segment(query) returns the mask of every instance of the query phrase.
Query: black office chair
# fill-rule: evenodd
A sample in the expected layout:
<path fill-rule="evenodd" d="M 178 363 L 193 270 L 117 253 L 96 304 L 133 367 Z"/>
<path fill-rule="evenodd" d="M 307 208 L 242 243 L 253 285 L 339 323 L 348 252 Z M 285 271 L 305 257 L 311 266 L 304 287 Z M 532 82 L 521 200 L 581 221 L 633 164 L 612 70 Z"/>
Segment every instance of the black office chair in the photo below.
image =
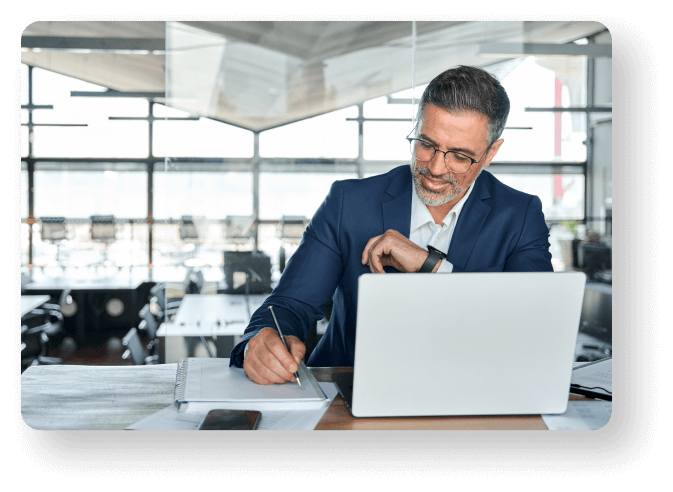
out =
<path fill-rule="evenodd" d="M 25 371 L 28 367 L 42 364 L 47 365 L 55 365 L 63 363 L 61 359 L 47 356 L 50 346 L 50 341 L 47 333 L 53 331 L 52 323 L 48 321 L 43 324 L 30 327 L 22 323 L 21 330 L 21 372 Z"/>
<path fill-rule="evenodd" d="M 157 337 L 157 320 L 151 312 L 149 304 L 146 304 L 139 313 L 141 321 L 138 327 L 138 330 L 145 333 L 149 342 L 147 348 L 151 356 L 152 355 L 156 355 L 159 340 Z"/>
<path fill-rule="evenodd" d="M 200 270 L 199 270 L 194 273 L 194 281 L 196 293 L 200 294 L 202 292 L 205 282 L 204 276 L 202 271 Z"/>
<path fill-rule="evenodd" d="M 180 300 L 166 298 L 166 283 L 158 283 L 150 289 L 150 294 L 149 299 L 151 312 L 160 320 L 166 321 L 172 318 L 175 314 L 180 304 Z"/>
<path fill-rule="evenodd" d="M 40 307 L 32 310 L 23 316 L 21 320 L 22 326 L 26 326 L 27 330 L 33 330 L 41 332 L 46 338 L 45 343 L 46 352 L 48 353 L 54 348 L 60 345 L 64 337 L 63 322 L 64 318 L 58 305 L 50 304 L 44 304 Z M 57 358 L 53 358 L 54 360 L 50 363 L 61 363 L 62 361 Z M 44 356 L 47 354 L 40 354 Z"/>
<path fill-rule="evenodd" d="M 158 363 L 158 355 L 148 355 L 143 347 L 136 328 L 132 328 L 122 340 L 122 345 L 127 349 L 121 357 L 126 360 L 130 359 L 134 365 L 150 365 Z"/>

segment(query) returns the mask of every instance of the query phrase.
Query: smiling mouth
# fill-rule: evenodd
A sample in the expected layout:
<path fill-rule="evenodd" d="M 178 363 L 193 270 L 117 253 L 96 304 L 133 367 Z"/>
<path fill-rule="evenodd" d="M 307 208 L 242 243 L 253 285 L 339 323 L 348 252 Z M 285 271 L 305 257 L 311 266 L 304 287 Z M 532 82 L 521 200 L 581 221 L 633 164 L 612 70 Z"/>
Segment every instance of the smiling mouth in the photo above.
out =
<path fill-rule="evenodd" d="M 434 191 L 436 192 L 441 191 L 446 188 L 446 186 L 450 184 L 449 182 L 442 180 L 435 180 L 427 176 L 423 176 L 424 180 L 424 187 L 430 191 Z"/>

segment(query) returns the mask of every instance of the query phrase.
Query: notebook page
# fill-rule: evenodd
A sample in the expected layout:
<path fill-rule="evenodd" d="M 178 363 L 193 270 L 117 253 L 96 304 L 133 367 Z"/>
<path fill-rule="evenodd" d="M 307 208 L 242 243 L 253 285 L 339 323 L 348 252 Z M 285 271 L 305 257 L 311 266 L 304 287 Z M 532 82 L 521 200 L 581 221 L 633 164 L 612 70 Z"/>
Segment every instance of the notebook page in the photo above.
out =
<path fill-rule="evenodd" d="M 309 384 L 310 379 L 315 379 L 306 371 L 301 377 L 304 385 L 300 386 L 295 382 L 290 382 L 280 385 L 259 385 L 249 380 L 243 369 L 229 367 L 229 359 L 217 358 L 189 358 L 185 383 L 183 400 L 188 402 L 209 401 L 276 401 L 280 400 L 301 401 L 311 401 L 324 400 L 325 396 L 318 385 Z"/>

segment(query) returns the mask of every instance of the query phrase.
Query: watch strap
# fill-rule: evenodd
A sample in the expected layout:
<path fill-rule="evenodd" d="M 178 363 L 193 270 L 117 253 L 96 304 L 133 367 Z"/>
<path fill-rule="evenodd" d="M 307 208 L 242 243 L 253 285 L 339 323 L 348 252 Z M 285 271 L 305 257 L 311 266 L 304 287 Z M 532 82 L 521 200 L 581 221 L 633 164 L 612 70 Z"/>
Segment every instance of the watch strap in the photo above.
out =
<path fill-rule="evenodd" d="M 445 253 L 429 245 L 427 246 L 429 254 L 425 261 L 419 270 L 419 273 L 430 273 L 434 268 L 438 260 L 447 258 Z"/>

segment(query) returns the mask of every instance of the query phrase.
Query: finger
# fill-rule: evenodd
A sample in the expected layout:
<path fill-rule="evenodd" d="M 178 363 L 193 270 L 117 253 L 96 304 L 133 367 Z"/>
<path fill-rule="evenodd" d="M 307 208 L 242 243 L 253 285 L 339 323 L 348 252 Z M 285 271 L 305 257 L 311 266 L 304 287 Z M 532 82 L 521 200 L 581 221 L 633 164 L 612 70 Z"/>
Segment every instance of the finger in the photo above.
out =
<path fill-rule="evenodd" d="M 286 340 L 292 356 L 295 360 L 298 366 L 300 364 L 306 352 L 306 348 L 304 344 L 297 337 L 291 336 L 287 336 Z"/>
<path fill-rule="evenodd" d="M 363 251 L 362 256 L 362 264 L 366 266 L 369 262 L 370 251 L 373 244 L 381 237 L 380 235 L 372 238 L 368 241 Z"/>
<path fill-rule="evenodd" d="M 264 385 L 274 384 L 273 382 L 264 378 L 255 370 L 254 365 L 251 361 L 246 359 L 244 362 L 243 367 L 246 374 L 250 380 L 256 383 Z"/>
<path fill-rule="evenodd" d="M 288 371 L 287 366 L 279 360 L 277 356 L 267 345 L 264 350 L 255 353 L 254 356 L 258 359 L 259 363 L 256 363 L 254 367 L 257 372 L 262 376 L 267 379 L 277 383 L 282 383 L 294 380 L 293 371 Z M 288 353 L 287 356 L 292 362 L 294 365 L 294 361 Z M 281 346 L 283 343 L 278 340 Z"/>
<path fill-rule="evenodd" d="M 298 365 L 290 353 L 285 347 L 278 335 L 275 337 L 270 337 L 266 341 L 266 345 L 270 353 L 275 359 L 269 358 L 269 362 L 268 366 L 281 376 L 289 380 L 293 377 L 293 373 L 296 372 Z"/>
<path fill-rule="evenodd" d="M 282 383 L 288 381 L 293 380 L 293 374 L 287 370 L 286 366 L 294 362 L 290 354 L 286 351 L 282 342 L 277 332 L 270 328 L 264 328 L 254 337 L 248 343 L 249 348 L 244 361 L 244 368 L 246 361 L 250 363 L 255 372 L 260 376 L 266 380 L 277 383 Z M 277 354 L 283 355 L 283 351 L 286 359 L 285 364 L 280 360 Z"/>
<path fill-rule="evenodd" d="M 380 236 L 378 241 L 373 245 L 370 251 L 369 258 L 369 262 L 370 270 L 374 273 L 385 273 L 381 260 L 381 256 L 385 253 L 384 244 L 384 240 L 383 236 Z"/>
<path fill-rule="evenodd" d="M 251 346 L 244 360 L 243 367 L 249 379 L 257 383 L 266 385 L 285 382 L 282 378 L 267 368 L 265 366 L 258 354 L 261 352 L 266 350 L 262 343 L 255 346 Z"/>
<path fill-rule="evenodd" d="M 252 354 L 249 361 L 247 356 L 244 362 L 244 369 L 249 378 L 256 383 L 265 385 L 280 384 L 287 382 L 285 380 L 266 367 L 265 367 L 263 363 Z"/>

